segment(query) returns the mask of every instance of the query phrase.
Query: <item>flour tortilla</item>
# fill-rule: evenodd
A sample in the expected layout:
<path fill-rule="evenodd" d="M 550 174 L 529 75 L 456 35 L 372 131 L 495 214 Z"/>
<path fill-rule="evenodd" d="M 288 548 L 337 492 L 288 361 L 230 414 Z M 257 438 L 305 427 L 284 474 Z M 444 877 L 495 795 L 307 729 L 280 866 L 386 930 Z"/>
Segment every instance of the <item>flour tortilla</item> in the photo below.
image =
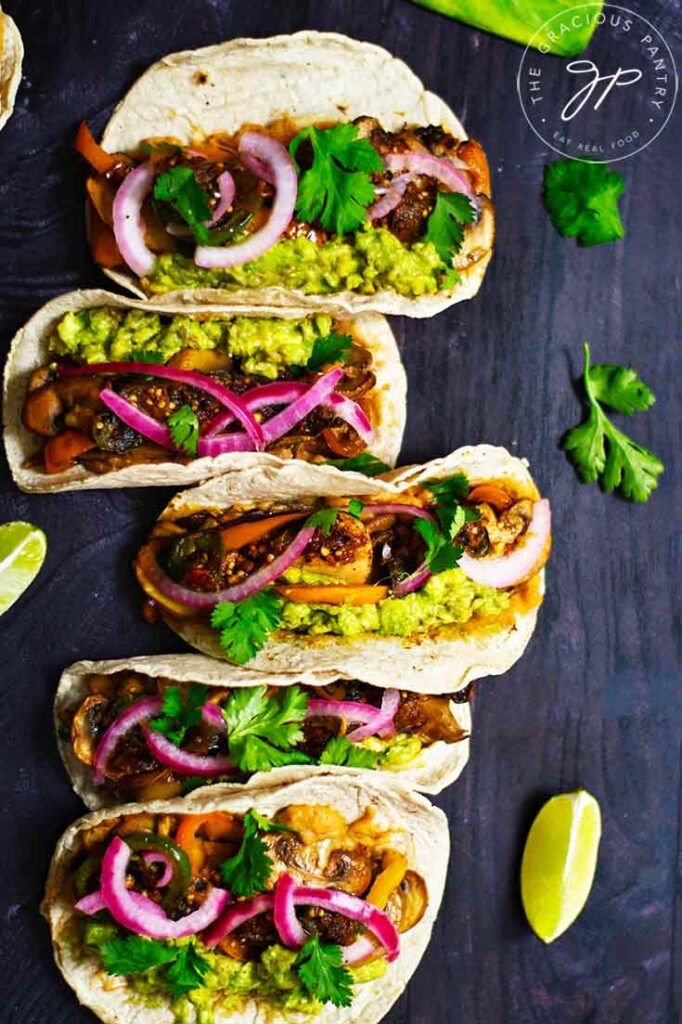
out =
<path fill-rule="evenodd" d="M 440 125 L 460 139 L 468 138 L 463 126 L 446 104 L 425 87 L 406 65 L 379 46 L 334 33 L 306 31 L 263 39 L 238 39 L 206 48 L 169 55 L 146 70 L 117 107 L 103 134 L 102 145 L 110 152 L 134 150 L 145 137 L 172 136 L 187 144 L 215 132 L 234 133 L 245 124 L 266 125 L 285 116 L 302 128 L 311 123 L 348 121 L 362 115 L 375 116 L 386 130 L 398 130 L 404 125 Z M 349 314 L 370 311 L 427 318 L 459 301 L 473 297 L 479 288 L 492 252 L 494 225 L 492 203 L 484 201 L 478 223 L 466 232 L 465 242 L 455 261 L 461 279 L 453 289 L 411 299 L 388 290 L 369 295 L 348 291 L 324 295 L 310 295 L 280 287 L 182 290 L 153 298 L 154 303 L 228 303 L 233 306 L 291 306 Z M 142 297 L 146 295 L 139 279 L 130 271 L 104 270 L 117 283 Z"/>
<path fill-rule="evenodd" d="M 0 7 L 0 129 L 5 125 L 14 108 L 16 95 L 22 75 L 22 65 L 24 50 L 21 36 L 14 20 L 8 15 L 2 12 Z"/>
<path fill-rule="evenodd" d="M 335 1008 L 328 1003 L 315 1019 L 322 1024 L 377 1024 L 401 994 L 426 949 L 443 893 L 449 852 L 449 836 L 446 816 L 422 797 L 398 785 L 379 781 L 370 776 L 334 771 L 314 773 L 285 785 L 280 775 L 278 786 L 213 786 L 180 800 L 151 802 L 143 808 L 153 813 L 206 813 L 217 810 L 245 813 L 251 807 L 268 816 L 291 804 L 323 804 L 339 810 L 350 823 L 372 805 L 378 822 L 395 831 L 390 844 L 406 854 L 409 867 L 419 872 L 426 882 L 430 900 L 424 918 L 401 937 L 401 952 L 382 979 L 358 985 L 351 1008 Z M 74 922 L 73 904 L 75 897 L 68 884 L 72 864 L 79 851 L 79 834 L 112 816 L 112 809 L 103 809 L 76 821 L 59 840 L 50 868 L 42 910 L 50 926 L 57 965 L 79 999 L 107 1024 L 132 1024 L 144 1017 L 145 1024 L 175 1024 L 169 1004 L 143 1009 L 128 990 L 124 979 L 105 975 L 96 958 L 78 954 L 70 941 Z M 243 1012 L 217 1015 L 216 1024 L 279 1024 L 310 1021 L 309 1015 L 258 1012 L 255 1003 L 249 1002 Z M 116 808 L 116 814 L 140 813 L 140 804 Z"/>
<path fill-rule="evenodd" d="M 30 373 L 46 363 L 49 340 L 58 321 L 68 312 L 90 307 L 105 306 L 128 310 L 139 309 L 161 314 L 245 316 L 305 318 L 311 310 L 237 310 L 228 306 L 201 308 L 155 306 L 101 290 L 83 290 L 57 296 L 41 308 L 14 337 L 6 363 L 4 383 L 4 418 L 6 452 L 13 479 L 22 490 L 30 492 L 51 492 L 131 486 L 187 486 L 227 470 L 244 469 L 260 472 L 265 468 L 276 469 L 286 461 L 267 453 L 244 452 L 223 454 L 214 458 L 197 458 L 185 465 L 169 462 L 147 465 L 135 465 L 98 475 L 79 465 L 54 476 L 26 466 L 26 461 L 43 447 L 44 441 L 23 426 L 21 415 Z M 394 465 L 399 453 L 406 418 L 406 377 L 394 337 L 387 321 L 378 314 L 367 313 L 347 320 L 346 326 L 372 354 L 372 368 L 376 376 L 374 411 L 376 442 L 369 451 L 383 462 Z"/>
<path fill-rule="evenodd" d="M 162 677 L 178 683 L 195 682 L 217 687 L 288 686 L 299 684 L 322 686 L 334 682 L 336 676 L 312 671 L 304 678 L 285 673 L 265 675 L 196 654 L 176 654 L 133 658 L 97 662 L 83 661 L 70 666 L 61 676 L 55 699 L 55 724 L 59 751 L 75 790 L 89 808 L 94 809 L 112 804 L 114 800 L 104 789 L 93 784 L 91 770 L 76 757 L 68 738 L 62 735 L 62 716 L 65 711 L 75 709 L 89 694 L 87 679 L 92 674 L 110 675 L 124 671 L 140 673 L 152 677 Z M 384 771 L 381 776 L 396 779 L 422 792 L 436 794 L 457 779 L 468 761 L 471 726 L 470 704 L 451 702 L 451 712 L 467 736 L 455 743 L 436 742 L 424 749 L 412 767 Z M 268 784 L 273 772 L 265 772 L 253 776 L 253 781 Z M 294 766 L 283 769 L 290 776 Z"/>
<path fill-rule="evenodd" d="M 302 678 L 309 672 L 325 672 L 341 678 L 356 678 L 381 687 L 395 686 L 422 693 L 444 693 L 457 691 L 477 678 L 504 673 L 520 658 L 535 628 L 538 607 L 515 615 L 514 626 L 470 634 L 453 627 L 441 627 L 415 639 L 368 634 L 355 637 L 324 635 L 310 637 L 278 630 L 247 667 L 261 673 L 291 672 Z M 300 463 L 257 472 L 231 473 L 173 497 L 159 519 L 173 520 L 203 509 L 225 509 L 234 505 L 296 501 L 312 495 L 344 496 L 395 495 L 421 483 L 465 472 L 471 484 L 508 479 L 522 495 L 535 499 L 540 497 L 525 462 L 499 447 L 482 445 L 460 448 L 444 458 L 418 466 L 404 467 L 386 475 L 391 479 L 369 479 L 357 473 L 343 473 L 333 468 Z M 226 657 L 217 634 L 207 622 L 187 621 L 163 612 L 164 621 L 191 645 L 214 658 Z M 539 580 L 544 591 L 544 571 Z"/>

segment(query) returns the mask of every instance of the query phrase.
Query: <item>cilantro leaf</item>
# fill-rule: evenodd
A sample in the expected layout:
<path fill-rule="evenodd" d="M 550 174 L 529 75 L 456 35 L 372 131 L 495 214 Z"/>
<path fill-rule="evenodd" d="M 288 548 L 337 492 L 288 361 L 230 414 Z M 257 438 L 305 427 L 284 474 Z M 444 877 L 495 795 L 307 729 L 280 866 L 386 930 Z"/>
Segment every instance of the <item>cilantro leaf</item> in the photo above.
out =
<path fill-rule="evenodd" d="M 190 683 L 184 690 L 179 686 L 170 686 L 164 691 L 162 706 L 162 714 L 158 717 L 152 719 L 149 724 L 152 729 L 162 734 L 179 746 L 183 741 L 188 730 L 201 722 L 201 708 L 208 698 L 209 688 L 203 684 Z"/>
<path fill-rule="evenodd" d="M 208 784 L 214 780 L 208 780 L 207 778 L 199 776 L 188 776 L 182 780 L 182 795 L 186 795 Z"/>
<path fill-rule="evenodd" d="M 170 431 L 172 441 L 175 447 L 184 451 L 191 456 L 197 456 L 199 436 L 199 421 L 197 415 L 189 406 L 185 404 L 171 414 L 167 420 L 167 425 Z"/>
<path fill-rule="evenodd" d="M 358 499 L 351 499 L 348 505 L 347 512 L 354 517 L 359 519 L 361 516 L 365 506 L 363 502 Z"/>
<path fill-rule="evenodd" d="M 140 349 L 142 350 L 133 350 L 131 354 L 130 361 L 137 362 L 142 362 L 150 364 L 160 365 L 166 362 L 164 355 L 157 351 Z"/>
<path fill-rule="evenodd" d="M 325 229 L 339 235 L 343 235 L 361 226 L 365 219 L 366 209 L 375 200 L 375 191 L 370 175 L 383 171 L 383 161 L 368 139 L 357 139 L 358 127 L 350 123 L 342 123 L 326 129 L 319 129 L 312 126 L 303 129 L 292 141 L 289 148 L 293 161 L 303 140 L 309 140 L 313 156 L 312 166 L 301 174 L 296 204 L 296 214 L 300 219 L 310 222 L 318 220 Z"/>
<path fill-rule="evenodd" d="M 264 891 L 274 863 L 268 853 L 266 845 L 260 837 L 258 832 L 291 831 L 288 827 L 277 823 L 263 817 L 252 809 L 245 814 L 243 821 L 244 832 L 240 848 L 235 855 L 221 864 L 221 876 L 233 895 L 248 897 L 255 893 Z"/>
<path fill-rule="evenodd" d="M 255 736 L 250 736 L 235 744 L 233 748 L 235 760 L 242 771 L 252 773 L 295 764 L 313 764 L 314 760 L 306 754 L 295 749 L 281 750 L 272 746 L 264 740 Z"/>
<path fill-rule="evenodd" d="M 597 364 L 589 368 L 589 379 L 593 396 L 597 401 L 607 405 L 619 412 L 629 416 L 638 411 L 646 411 L 655 401 L 655 397 L 650 389 L 638 376 L 635 370 L 630 367 L 606 364 Z"/>
<path fill-rule="evenodd" d="M 323 1003 L 329 1002 L 338 1007 L 351 1005 L 353 996 L 352 977 L 348 969 L 342 966 L 342 954 L 339 945 L 322 944 L 318 934 L 314 932 L 299 952 L 296 961 L 297 971 L 301 981 L 310 994 Z"/>
<path fill-rule="evenodd" d="M 456 502 L 460 502 L 466 499 L 470 489 L 468 478 L 465 474 L 460 472 L 453 475 L 447 478 L 425 482 L 423 486 L 432 493 L 437 503 L 441 505 Z"/>
<path fill-rule="evenodd" d="M 193 945 L 186 945 L 175 949 L 177 956 L 167 972 L 167 977 L 171 994 L 176 998 L 202 986 L 205 977 L 209 970 L 209 962 L 198 953 Z"/>
<path fill-rule="evenodd" d="M 589 246 L 616 241 L 624 237 L 625 232 L 618 209 L 618 199 L 626 187 L 620 174 L 610 170 L 603 164 L 567 159 L 548 164 L 544 169 L 544 204 L 555 228 L 563 237 L 575 237 L 581 246 Z"/>
<path fill-rule="evenodd" d="M 310 515 L 306 520 L 304 525 L 308 527 L 315 527 L 319 528 L 324 536 L 328 536 L 336 521 L 341 510 L 339 508 L 325 507 L 319 509 Z"/>
<path fill-rule="evenodd" d="M 426 543 L 427 547 L 425 559 L 432 574 L 438 574 L 456 567 L 457 563 L 463 552 L 462 548 L 453 544 L 449 533 L 443 533 L 432 520 L 416 519 L 413 525 L 414 529 L 422 536 Z"/>
<path fill-rule="evenodd" d="M 454 255 L 460 251 L 464 237 L 464 227 L 474 221 L 475 211 L 467 196 L 461 193 L 439 192 L 434 209 L 428 219 L 424 241 L 432 243 L 446 266 L 451 267 Z"/>
<path fill-rule="evenodd" d="M 344 362 L 348 360 L 352 343 L 352 336 L 348 334 L 339 334 L 334 331 L 329 334 L 315 340 L 312 352 L 307 364 L 307 370 L 315 372 L 332 363 Z"/>
<path fill-rule="evenodd" d="M 229 753 L 233 761 L 244 771 L 253 772 L 292 763 L 310 763 L 310 759 L 293 749 L 303 738 L 302 723 L 306 715 L 309 696 L 298 686 L 284 687 L 276 694 L 268 695 L 266 685 L 254 686 L 233 691 L 222 711 L 226 723 Z"/>
<path fill-rule="evenodd" d="M 220 631 L 220 642 L 234 663 L 241 665 L 251 660 L 266 643 L 270 633 L 277 629 L 281 620 L 282 600 L 272 589 L 266 588 L 239 602 L 224 602 L 217 605 L 213 610 L 211 617 L 211 626 Z"/>
<path fill-rule="evenodd" d="M 589 483 L 600 479 L 603 490 L 608 493 L 618 489 L 626 499 L 638 502 L 645 502 L 657 486 L 659 477 L 665 466 L 652 452 L 635 442 L 615 427 L 603 411 L 599 401 L 599 394 L 605 395 L 604 402 L 629 414 L 639 407 L 648 407 L 655 397 L 637 378 L 624 386 L 622 377 L 615 385 L 613 373 L 603 373 L 599 367 L 593 368 L 598 371 L 594 379 L 591 371 L 589 346 L 585 343 L 583 381 L 589 408 L 588 419 L 569 430 L 562 443 L 581 479 Z M 619 368 L 607 367 L 609 371 Z"/>
<path fill-rule="evenodd" d="M 321 754 L 319 760 L 321 764 L 330 764 L 369 769 L 375 769 L 378 755 L 374 752 L 356 745 L 349 741 L 345 736 L 340 735 L 330 739 Z"/>
<path fill-rule="evenodd" d="M 205 222 L 211 218 L 212 214 L 207 195 L 201 187 L 192 168 L 177 165 L 160 174 L 155 181 L 153 191 L 154 199 L 170 203 L 173 208 L 183 219 L 191 229 L 197 242 L 206 244 L 210 237 Z"/>
<path fill-rule="evenodd" d="M 106 971 L 113 975 L 124 975 L 142 973 L 154 967 L 170 963 L 177 957 L 178 949 L 162 941 L 135 935 L 130 935 L 122 939 L 111 939 L 99 944 L 98 948 Z"/>
<path fill-rule="evenodd" d="M 328 465 L 332 465 L 344 471 L 351 472 L 358 472 L 369 477 L 373 477 L 388 471 L 390 467 L 368 452 L 363 452 L 357 456 L 347 458 L 335 459 L 328 459 L 323 464 Z"/>

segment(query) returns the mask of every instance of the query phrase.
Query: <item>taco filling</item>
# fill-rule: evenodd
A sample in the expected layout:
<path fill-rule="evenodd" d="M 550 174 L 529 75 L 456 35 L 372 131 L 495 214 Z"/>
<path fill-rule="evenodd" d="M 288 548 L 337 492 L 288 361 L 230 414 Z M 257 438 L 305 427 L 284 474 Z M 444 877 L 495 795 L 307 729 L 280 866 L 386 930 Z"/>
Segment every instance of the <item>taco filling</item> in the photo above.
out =
<path fill-rule="evenodd" d="M 171 315 L 102 306 L 69 312 L 58 322 L 50 338 L 47 362 L 31 374 L 22 412 L 23 425 L 45 443 L 31 464 L 49 474 L 61 473 L 78 464 L 96 475 L 134 465 L 170 462 L 188 464 L 192 459 L 240 451 L 266 451 L 281 457 L 314 461 L 358 457 L 375 439 L 377 389 L 371 353 L 353 331 L 352 320 L 339 323 L 324 315 L 298 319 Z"/>
<path fill-rule="evenodd" d="M 162 517 L 136 559 L 136 576 L 152 604 L 172 618 L 210 620 L 228 659 L 241 664 L 251 659 L 276 630 L 314 637 L 323 633 L 351 637 L 369 634 L 410 637 L 513 626 L 515 613 L 531 608 L 542 600 L 539 573 L 548 556 L 550 544 L 550 511 L 548 502 L 520 492 L 512 480 L 472 485 L 462 473 L 401 492 L 396 498 L 316 499 L 280 507 L 250 506 L 203 510 L 172 520 Z"/>
<path fill-rule="evenodd" d="M 75 145 L 92 167 L 87 183 L 91 245 L 95 259 L 103 268 L 129 268 L 139 277 L 147 294 L 160 294 L 180 289 L 281 287 L 307 294 L 327 294 L 348 290 L 369 295 L 386 289 L 411 298 L 452 289 L 459 279 L 456 272 L 481 256 L 474 242 L 467 251 L 467 238 L 489 207 L 490 182 L 486 156 L 477 141 L 457 139 L 439 126 L 406 126 L 395 132 L 385 131 L 376 118 L 362 116 L 351 122 L 298 127 L 285 119 L 266 126 L 246 126 L 234 135 L 213 135 L 186 145 L 173 138 L 145 139 L 134 153 L 107 153 L 94 140 L 83 124 Z"/>
<path fill-rule="evenodd" d="M 135 1003 L 158 1006 L 169 1002 L 176 1021 L 211 1024 L 217 1014 L 238 1013 L 253 999 L 265 1019 L 270 1008 L 316 1015 L 325 1003 L 350 1007 L 359 986 L 382 976 L 401 951 L 401 935 L 420 923 L 430 900 L 424 878 L 410 867 L 405 851 L 410 844 L 399 828 L 386 831 L 370 808 L 353 822 L 328 805 L 293 803 L 267 818 L 254 808 L 242 814 L 220 811 L 180 814 L 142 812 L 108 820 L 80 832 L 65 891 L 72 894 L 74 910 L 69 941 L 77 958 L 93 957 L 114 986 L 124 981 Z"/>
<path fill-rule="evenodd" d="M 172 798 L 217 781 L 245 782 L 252 773 L 290 764 L 340 765 L 397 772 L 419 764 L 422 752 L 435 743 L 458 743 L 467 736 L 454 714 L 451 700 L 466 701 L 466 693 L 453 697 L 424 695 L 395 689 L 384 691 L 358 681 L 339 680 L 327 686 L 254 687 L 230 689 L 149 676 L 132 670 L 110 674 L 91 674 L 86 681 L 86 695 L 60 713 L 59 730 L 78 760 L 92 770 L 93 781 L 115 802 Z"/>

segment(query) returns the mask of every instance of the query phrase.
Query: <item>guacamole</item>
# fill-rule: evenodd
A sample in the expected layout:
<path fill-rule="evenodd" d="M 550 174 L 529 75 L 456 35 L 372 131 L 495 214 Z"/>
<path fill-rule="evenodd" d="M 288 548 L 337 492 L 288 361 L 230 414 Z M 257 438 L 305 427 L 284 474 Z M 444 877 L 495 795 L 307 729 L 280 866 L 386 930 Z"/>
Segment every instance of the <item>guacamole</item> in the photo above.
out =
<path fill-rule="evenodd" d="M 494 616 L 508 607 L 510 598 L 508 592 L 475 583 L 459 569 L 455 568 L 429 578 L 422 588 L 401 598 L 389 597 L 373 605 L 339 606 L 284 601 L 282 612 L 282 628 L 310 635 L 333 634 L 351 637 L 367 633 L 394 636 L 410 636 L 441 625 L 466 623 L 474 617 L 484 618 Z"/>
<path fill-rule="evenodd" d="M 348 290 L 368 294 L 383 290 L 391 290 L 410 298 L 436 293 L 442 285 L 446 267 L 433 244 L 419 241 L 410 247 L 404 246 L 389 230 L 367 226 L 348 236 L 334 238 L 319 245 L 304 237 L 281 240 L 261 256 L 244 264 L 227 268 L 207 269 L 197 267 L 191 258 L 177 253 L 165 254 L 158 257 L 152 271 L 144 280 L 147 291 L 155 295 L 179 289 L 203 288 L 260 288 L 276 286 L 299 290 L 306 294 L 325 294 Z M 448 285 L 453 284 L 449 274 Z"/>
<path fill-rule="evenodd" d="M 208 350 L 221 349 L 240 362 L 243 372 L 275 379 L 281 368 L 306 365 L 312 353 L 315 340 L 329 334 L 332 328 L 332 317 L 322 315 L 301 319 L 250 318 L 238 316 L 231 319 L 215 318 L 200 320 L 181 315 L 171 316 L 137 310 L 127 311 L 104 306 L 67 313 L 57 325 L 55 334 L 50 343 L 50 351 L 60 355 L 69 355 L 89 362 L 132 361 L 142 353 L 155 355 L 165 363 L 184 348 Z"/>
<path fill-rule="evenodd" d="M 295 968 L 297 953 L 278 944 L 266 948 L 258 961 L 241 962 L 225 955 L 209 951 L 197 937 L 163 942 L 163 946 L 180 948 L 192 946 L 195 954 L 208 966 L 198 987 L 180 995 L 173 993 L 167 965 L 153 966 L 139 972 L 126 974 L 126 981 L 141 1003 L 149 1007 L 158 1007 L 170 998 L 172 1010 L 177 1024 L 213 1024 L 216 1011 L 240 1012 L 249 998 L 254 998 L 285 1011 L 317 1015 L 323 1006 L 306 990 Z M 124 940 L 130 935 L 111 921 L 91 920 L 83 923 L 82 944 L 86 951 L 100 956 L 111 950 L 111 940 Z M 354 983 L 363 983 L 382 977 L 388 968 L 385 960 L 381 958 L 351 970 Z"/>

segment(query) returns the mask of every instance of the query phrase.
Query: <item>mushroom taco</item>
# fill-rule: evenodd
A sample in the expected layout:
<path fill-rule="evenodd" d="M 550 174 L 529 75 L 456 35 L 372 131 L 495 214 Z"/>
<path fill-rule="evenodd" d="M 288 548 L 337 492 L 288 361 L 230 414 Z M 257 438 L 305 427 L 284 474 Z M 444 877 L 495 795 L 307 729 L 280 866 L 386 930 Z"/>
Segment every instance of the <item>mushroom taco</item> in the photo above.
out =
<path fill-rule="evenodd" d="M 187 654 L 72 664 L 61 676 L 55 702 L 55 724 L 61 755 L 76 790 L 90 809 L 130 801 L 172 798 L 217 781 L 241 782 L 256 774 L 267 785 L 280 767 L 290 774 L 293 765 L 374 769 L 424 792 L 437 793 L 457 778 L 468 760 L 471 719 L 466 690 L 454 695 L 436 696 L 395 689 L 384 690 L 364 683 L 312 673 L 303 679 L 287 674 L 265 676 L 199 655 Z"/>
<path fill-rule="evenodd" d="M 348 312 L 369 310 L 426 317 L 477 293 L 491 255 L 494 225 L 487 157 L 443 101 L 427 90 L 405 64 L 377 46 L 336 34 L 307 31 L 268 39 L 240 39 L 203 49 L 170 55 L 148 69 L 115 110 L 99 145 L 83 124 L 75 145 L 89 163 L 88 193 L 89 229 L 94 258 L 115 281 L 139 295 L 174 302 L 288 306 Z"/>
<path fill-rule="evenodd" d="M 8 15 L 2 12 L 0 7 L 0 128 L 2 128 L 10 116 L 14 108 L 15 100 L 22 73 L 22 64 L 24 51 L 21 36 L 14 20 Z"/>
<path fill-rule="evenodd" d="M 521 655 L 533 631 L 544 588 L 543 567 L 550 549 L 550 512 L 548 500 L 541 498 L 524 462 L 500 448 L 484 445 L 456 450 L 445 458 L 368 480 L 361 475 L 308 464 L 285 465 L 269 472 L 230 474 L 174 496 L 136 557 L 135 571 L 147 598 L 145 613 L 150 620 L 159 612 L 168 624 L 199 651 L 265 672 L 328 672 L 385 687 L 400 686 L 416 692 L 437 693 L 461 688 L 473 679 L 506 671 Z"/>
<path fill-rule="evenodd" d="M 327 314 L 245 315 L 226 308 L 197 309 L 156 307 L 97 290 L 69 293 L 49 301 L 15 336 L 7 362 L 4 387 L 5 444 L 12 474 L 19 487 L 27 491 L 54 491 L 107 487 L 190 484 L 229 469 L 278 464 L 287 459 L 319 461 L 355 458 L 394 465 L 399 450 L 405 421 L 406 377 L 392 333 L 383 316 L 369 313 L 341 320 Z"/>
<path fill-rule="evenodd" d="M 42 910 L 50 926 L 57 964 L 81 1002 L 110 1024 L 144 1018 L 150 1024 L 239 1024 L 313 1019 L 332 1024 L 378 1023 L 401 993 L 426 949 L 442 895 L 449 849 L 446 816 L 420 796 L 401 787 L 342 773 L 314 776 L 278 787 L 214 786 L 188 798 L 98 811 L 76 821 L 60 839 L 51 865 Z"/>

